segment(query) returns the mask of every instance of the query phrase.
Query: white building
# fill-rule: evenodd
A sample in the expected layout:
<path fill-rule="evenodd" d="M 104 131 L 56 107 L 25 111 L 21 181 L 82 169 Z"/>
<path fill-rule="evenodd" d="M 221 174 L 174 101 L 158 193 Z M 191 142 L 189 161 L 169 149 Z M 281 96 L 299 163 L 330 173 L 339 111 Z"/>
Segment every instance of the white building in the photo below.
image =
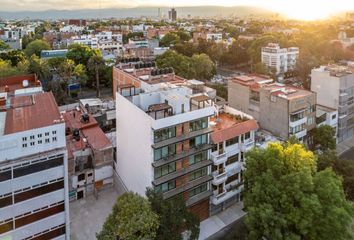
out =
<path fill-rule="evenodd" d="M 222 41 L 222 33 L 207 33 L 206 36 L 206 40 L 209 41 L 215 41 L 217 43 Z"/>
<path fill-rule="evenodd" d="M 316 104 L 316 122 L 317 126 L 328 125 L 332 127 L 335 131 L 336 135 L 335 136 L 337 139 L 338 121 L 338 111 L 339 110 Z"/>
<path fill-rule="evenodd" d="M 350 66 L 329 65 L 327 66 L 322 66 L 311 71 L 311 90 L 317 93 L 317 104 L 333 109 L 338 112 L 338 122 L 337 131 L 338 143 L 353 136 L 354 134 L 354 67 Z"/>
<path fill-rule="evenodd" d="M 98 47 L 98 38 L 96 36 L 92 35 L 88 34 L 90 35 L 80 35 L 72 37 L 68 40 L 68 46 L 75 43 L 77 44 L 81 44 L 86 45 L 93 49 L 99 48 Z"/>
<path fill-rule="evenodd" d="M 7 99 L 7 104 L 1 104 L 0 121 L 0 150 L 1 154 L 0 165 L 0 239 L 12 239 L 16 240 L 25 239 L 70 239 L 69 209 L 68 196 L 67 155 L 65 133 L 65 125 L 60 116 L 59 110 L 52 93 L 42 93 L 38 87 L 26 91 L 28 84 L 24 82 L 24 89 L 19 89 L 20 96 L 11 97 L 8 91 L 12 91 L 12 86 L 5 86 L 5 92 L 1 93 L 2 99 Z"/>
<path fill-rule="evenodd" d="M 261 54 L 261 60 L 263 64 L 270 68 L 275 68 L 276 70 L 276 74 L 281 76 L 280 77 L 280 81 L 282 78 L 284 73 L 295 68 L 297 57 L 298 59 L 299 52 L 299 48 L 297 47 L 284 48 L 280 48 L 279 44 L 273 43 L 269 43 L 267 47 L 262 47 Z"/>
<path fill-rule="evenodd" d="M 236 110 L 236 109 L 226 106 L 220 106 L 218 112 L 215 117 L 212 118 L 210 123 L 213 129 L 211 136 L 211 140 L 214 145 L 211 151 L 211 159 L 213 162 L 212 172 L 213 178 L 212 182 L 213 190 L 213 195 L 211 198 L 210 210 L 212 215 L 222 211 L 236 202 L 242 201 L 243 181 L 243 172 L 245 168 L 245 153 L 255 146 L 255 133 L 258 128 L 258 124 L 251 116 Z"/>
<path fill-rule="evenodd" d="M 71 25 L 67 25 L 65 26 L 61 28 L 60 27 L 60 32 L 68 32 L 75 33 L 83 31 L 86 28 L 83 26 Z"/>

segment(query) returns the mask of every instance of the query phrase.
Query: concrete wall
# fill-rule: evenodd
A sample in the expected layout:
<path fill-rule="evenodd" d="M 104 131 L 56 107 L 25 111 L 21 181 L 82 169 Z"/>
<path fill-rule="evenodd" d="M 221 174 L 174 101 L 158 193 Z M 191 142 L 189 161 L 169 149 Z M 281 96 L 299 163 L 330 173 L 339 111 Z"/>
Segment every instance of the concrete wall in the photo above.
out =
<path fill-rule="evenodd" d="M 250 110 L 250 92 L 249 87 L 241 85 L 242 84 L 235 83 L 232 81 L 228 81 L 228 101 L 230 106 L 240 111 L 248 114 L 252 116 L 256 119 L 258 120 L 259 118 L 259 113 L 255 111 Z"/>
<path fill-rule="evenodd" d="M 153 157 L 153 152 L 151 146 L 153 142 L 153 134 L 151 124 L 153 119 L 140 109 L 128 100 L 119 94 L 116 95 L 117 109 L 117 136 L 120 140 L 117 149 L 117 159 L 116 170 L 119 176 L 128 190 L 136 192 L 144 196 L 146 188 L 150 186 L 153 179 L 153 169 L 152 165 Z"/>

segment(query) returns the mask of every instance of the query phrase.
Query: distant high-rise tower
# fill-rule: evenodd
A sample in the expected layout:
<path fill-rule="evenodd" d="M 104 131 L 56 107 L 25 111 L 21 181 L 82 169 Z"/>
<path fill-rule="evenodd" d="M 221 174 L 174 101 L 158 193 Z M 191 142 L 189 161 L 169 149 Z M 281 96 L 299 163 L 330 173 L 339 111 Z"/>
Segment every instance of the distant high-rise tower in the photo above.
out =
<path fill-rule="evenodd" d="M 161 9 L 162 8 L 158 8 L 158 19 L 161 19 L 162 18 Z"/>
<path fill-rule="evenodd" d="M 177 11 L 173 8 L 168 12 L 169 14 L 169 20 L 174 21 L 178 20 L 177 19 Z"/>

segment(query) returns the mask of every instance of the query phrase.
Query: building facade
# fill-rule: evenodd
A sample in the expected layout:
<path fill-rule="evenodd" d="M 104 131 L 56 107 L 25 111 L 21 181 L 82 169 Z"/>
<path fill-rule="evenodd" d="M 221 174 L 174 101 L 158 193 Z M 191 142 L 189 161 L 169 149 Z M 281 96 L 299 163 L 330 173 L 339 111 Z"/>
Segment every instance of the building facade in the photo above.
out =
<path fill-rule="evenodd" d="M 338 142 L 351 138 L 354 134 L 354 67 L 349 65 L 346 66 L 332 65 L 322 66 L 319 68 L 313 69 L 311 73 L 311 90 L 317 93 L 317 103 L 321 105 L 338 111 L 338 119 L 337 134 Z"/>

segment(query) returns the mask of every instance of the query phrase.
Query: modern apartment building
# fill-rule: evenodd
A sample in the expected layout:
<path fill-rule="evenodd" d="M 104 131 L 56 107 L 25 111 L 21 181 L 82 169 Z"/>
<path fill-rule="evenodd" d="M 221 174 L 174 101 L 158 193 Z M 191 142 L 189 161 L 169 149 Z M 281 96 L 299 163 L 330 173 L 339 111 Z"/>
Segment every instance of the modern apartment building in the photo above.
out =
<path fill-rule="evenodd" d="M 95 119 L 91 114 L 87 113 L 87 109 L 78 106 L 70 110 L 65 111 L 61 113 L 65 122 L 65 130 L 68 153 L 69 196 L 70 200 L 80 199 L 85 197 L 89 194 L 98 194 L 99 190 L 113 185 L 113 147 L 109 140 L 104 133 Z"/>
<path fill-rule="evenodd" d="M 195 212 L 202 220 L 209 216 L 209 199 L 212 194 L 211 182 L 212 178 L 211 169 L 212 162 L 208 153 L 211 147 L 209 135 L 213 131 L 210 125 L 210 118 L 215 112 L 212 99 L 215 92 L 206 93 L 208 89 L 196 83 L 200 81 L 190 82 L 174 74 L 172 69 L 156 69 L 152 63 L 137 63 L 135 58 L 120 64 L 113 69 L 113 82 L 117 107 L 117 153 L 116 171 L 127 189 L 144 195 L 147 187 L 151 187 L 163 193 L 163 197 L 167 199 L 178 195 L 182 195 L 191 211 Z"/>
<path fill-rule="evenodd" d="M 171 8 L 170 12 L 169 10 L 168 13 L 170 22 L 171 21 L 175 22 L 177 19 L 177 10 L 176 12 L 175 8 Z"/>
<path fill-rule="evenodd" d="M 317 93 L 317 103 L 329 108 L 331 108 L 338 111 L 338 122 L 337 133 L 338 143 L 353 136 L 354 132 L 354 66 L 349 65 L 345 66 L 335 65 L 322 66 L 311 71 L 311 90 Z"/>
<path fill-rule="evenodd" d="M 281 81 L 282 80 L 283 74 L 290 70 L 292 70 L 295 68 L 297 57 L 298 59 L 299 52 L 299 48 L 297 47 L 284 48 L 280 48 L 279 44 L 273 43 L 269 43 L 266 47 L 262 47 L 261 54 L 261 59 L 262 63 L 266 65 L 267 67 L 276 69 L 276 74 L 279 75 Z"/>
<path fill-rule="evenodd" d="M 68 166 L 65 133 L 65 124 L 59 112 L 56 102 L 52 93 L 43 93 L 39 81 L 29 76 L 0 79 L 0 154 L 0 239 L 12 239 L 16 240 L 25 239 L 70 239 L 69 222 L 68 180 L 67 171 Z"/>
<path fill-rule="evenodd" d="M 203 39 L 207 41 L 216 41 L 214 42 L 218 43 L 222 42 L 223 38 L 222 37 L 222 33 L 206 32 L 194 32 L 193 35 L 193 40 L 195 43 L 198 42 L 199 39 Z"/>
<path fill-rule="evenodd" d="M 253 147 L 255 146 L 255 133 L 258 128 L 257 122 L 250 116 L 234 109 L 228 106 L 221 106 L 215 116 L 211 118 L 210 123 L 212 127 L 211 140 L 213 144 L 213 147 L 211 151 L 211 160 L 213 161 L 212 170 L 213 179 L 212 184 L 213 194 L 210 203 L 210 210 L 212 215 L 222 211 L 236 202 L 242 201 L 243 179 L 243 171 L 245 168 L 245 161 L 244 154 Z"/>
<path fill-rule="evenodd" d="M 273 82 L 273 80 L 266 76 L 252 75 L 244 75 L 235 77 L 229 79 L 228 84 L 228 99 L 230 106 L 248 114 L 254 117 L 259 123 L 261 128 L 270 132 L 275 136 L 286 140 L 292 135 L 296 136 L 299 140 L 306 140 L 309 131 L 316 127 L 316 94 L 310 91 L 288 85 Z"/>

